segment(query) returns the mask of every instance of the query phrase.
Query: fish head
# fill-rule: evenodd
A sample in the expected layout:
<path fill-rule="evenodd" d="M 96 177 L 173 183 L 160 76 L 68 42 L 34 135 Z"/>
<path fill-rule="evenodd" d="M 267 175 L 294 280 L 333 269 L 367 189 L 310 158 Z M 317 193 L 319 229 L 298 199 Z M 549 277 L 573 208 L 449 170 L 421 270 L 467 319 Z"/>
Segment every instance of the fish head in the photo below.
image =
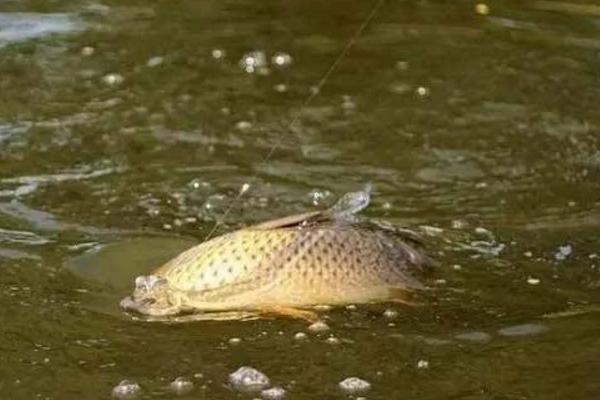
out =
<path fill-rule="evenodd" d="M 120 305 L 124 310 L 131 311 L 150 316 L 161 316 L 174 315 L 182 312 L 181 302 L 181 298 L 179 293 L 171 288 L 167 278 L 162 277 L 155 275 L 150 275 L 146 276 L 138 276 L 135 280 L 135 288 L 132 295 L 121 300 Z"/>

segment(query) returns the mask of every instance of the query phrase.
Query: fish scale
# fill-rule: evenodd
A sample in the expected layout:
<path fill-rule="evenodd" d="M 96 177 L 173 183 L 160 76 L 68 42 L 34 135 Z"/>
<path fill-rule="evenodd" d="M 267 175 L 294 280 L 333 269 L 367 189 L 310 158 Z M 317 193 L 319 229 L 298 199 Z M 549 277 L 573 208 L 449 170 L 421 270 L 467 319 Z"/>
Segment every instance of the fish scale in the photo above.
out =
<path fill-rule="evenodd" d="M 139 277 L 133 295 L 121 303 L 126 308 L 153 315 L 163 315 L 186 311 L 262 310 L 276 308 L 303 308 L 318 304 L 340 304 L 402 299 L 402 293 L 422 288 L 412 272 L 430 263 L 429 259 L 392 232 L 365 222 L 358 222 L 346 214 L 342 217 L 323 211 L 282 218 L 219 236 L 187 250 L 155 271 L 148 277 Z"/>
<path fill-rule="evenodd" d="M 286 228 L 270 231 L 247 229 L 223 236 L 201 244 L 185 252 L 156 271 L 154 275 L 166 278 L 171 288 L 175 290 L 195 292 L 194 300 L 226 303 L 233 301 L 234 296 L 238 302 L 246 294 L 249 298 L 244 302 L 257 304 L 264 301 L 297 306 L 320 302 L 337 303 L 347 300 L 359 300 L 367 294 L 364 286 L 377 289 L 403 287 L 407 289 L 414 288 L 415 282 L 402 271 L 402 263 L 406 262 L 383 245 L 384 239 L 374 232 L 360 230 L 354 226 L 331 226 L 300 228 Z M 249 299 L 253 296 L 263 296 L 259 298 Z"/>

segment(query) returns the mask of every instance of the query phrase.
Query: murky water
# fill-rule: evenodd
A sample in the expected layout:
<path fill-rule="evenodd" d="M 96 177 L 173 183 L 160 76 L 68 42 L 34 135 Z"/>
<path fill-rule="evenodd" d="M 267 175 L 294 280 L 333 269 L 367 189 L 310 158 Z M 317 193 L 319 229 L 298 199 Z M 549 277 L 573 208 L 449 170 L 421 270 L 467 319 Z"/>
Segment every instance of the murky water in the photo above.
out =
<path fill-rule="evenodd" d="M 349 395 L 377 399 L 592 399 L 600 397 L 600 143 L 600 2 L 539 1 L 475 3 L 464 1 L 387 1 L 309 106 L 301 106 L 372 8 L 375 2 L 135 1 L 98 1 L 0 2 L 0 333 L 0 397 L 14 399 L 110 398 L 115 387 L 125 378 L 137 383 L 139 398 L 254 398 L 262 394 L 238 392 L 229 375 L 247 365 L 267 375 L 270 387 L 283 388 L 288 399 L 343 398 Z M 323 311 L 329 330 L 315 334 L 304 322 L 281 318 L 241 322 L 211 321 L 175 324 L 141 322 L 118 310 L 118 300 L 130 290 L 133 276 L 148 271 L 207 235 L 245 182 L 252 188 L 224 219 L 220 232 L 283 215 L 329 206 L 343 193 L 371 183 L 375 192 L 367 215 L 422 231 L 428 238 L 429 250 L 442 264 L 426 283 L 431 287 L 417 308 L 386 304 Z"/>

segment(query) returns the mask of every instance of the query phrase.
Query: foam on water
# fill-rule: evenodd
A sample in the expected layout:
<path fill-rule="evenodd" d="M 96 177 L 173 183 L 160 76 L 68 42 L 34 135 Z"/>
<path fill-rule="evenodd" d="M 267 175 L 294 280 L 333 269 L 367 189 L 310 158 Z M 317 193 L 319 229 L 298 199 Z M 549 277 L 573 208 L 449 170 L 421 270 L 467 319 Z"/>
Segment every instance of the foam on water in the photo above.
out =
<path fill-rule="evenodd" d="M 257 392 L 262 390 L 270 384 L 270 379 L 263 373 L 249 366 L 243 366 L 238 369 L 229 375 L 229 383 L 236 389 L 243 392 Z"/>

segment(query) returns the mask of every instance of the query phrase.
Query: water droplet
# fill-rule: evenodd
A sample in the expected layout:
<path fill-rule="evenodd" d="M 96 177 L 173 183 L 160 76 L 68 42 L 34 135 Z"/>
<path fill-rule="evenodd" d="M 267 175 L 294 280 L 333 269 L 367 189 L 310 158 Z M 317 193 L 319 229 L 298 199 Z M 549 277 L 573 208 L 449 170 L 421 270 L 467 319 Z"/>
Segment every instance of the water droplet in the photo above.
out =
<path fill-rule="evenodd" d="M 425 360 L 419 360 L 417 363 L 417 368 L 421 369 L 425 369 L 429 367 L 429 362 Z"/>
<path fill-rule="evenodd" d="M 453 269 L 457 271 L 462 270 L 462 266 L 458 264 L 454 264 L 453 266 L 452 264 L 452 269 Z"/>
<path fill-rule="evenodd" d="M 325 332 L 329 330 L 330 330 L 330 328 L 325 322 L 321 321 L 316 321 L 308 327 L 308 331 L 315 333 Z"/>
<path fill-rule="evenodd" d="M 338 384 L 339 388 L 346 394 L 353 395 L 365 393 L 369 391 L 371 387 L 370 383 L 364 380 L 357 377 L 350 377 L 345 379 Z"/>
<path fill-rule="evenodd" d="M 266 400 L 280 400 L 284 398 L 286 394 L 286 390 L 280 387 L 271 387 L 273 388 L 262 390 L 261 393 L 261 397 Z"/>
<path fill-rule="evenodd" d="M 112 389 L 112 396 L 118 399 L 132 399 L 136 397 L 141 390 L 140 386 L 135 382 L 127 380 L 122 380 L 119 384 Z"/>
<path fill-rule="evenodd" d="M 175 394 L 180 395 L 186 394 L 192 391 L 194 385 L 193 382 L 186 378 L 182 377 L 179 377 L 172 381 L 169 386 L 170 388 Z"/>
<path fill-rule="evenodd" d="M 263 373 L 251 367 L 243 366 L 229 375 L 229 381 L 231 385 L 239 391 L 248 392 L 256 392 L 261 390 L 268 386 L 270 382 L 269 378 Z"/>
<path fill-rule="evenodd" d="M 390 309 L 386 309 L 383 314 L 384 317 L 391 320 L 397 318 L 398 314 L 399 313 L 395 310 Z"/>
<path fill-rule="evenodd" d="M 292 56 L 286 53 L 282 52 L 277 52 L 272 56 L 271 61 L 272 64 L 278 67 L 286 67 L 292 64 L 293 60 Z"/>

